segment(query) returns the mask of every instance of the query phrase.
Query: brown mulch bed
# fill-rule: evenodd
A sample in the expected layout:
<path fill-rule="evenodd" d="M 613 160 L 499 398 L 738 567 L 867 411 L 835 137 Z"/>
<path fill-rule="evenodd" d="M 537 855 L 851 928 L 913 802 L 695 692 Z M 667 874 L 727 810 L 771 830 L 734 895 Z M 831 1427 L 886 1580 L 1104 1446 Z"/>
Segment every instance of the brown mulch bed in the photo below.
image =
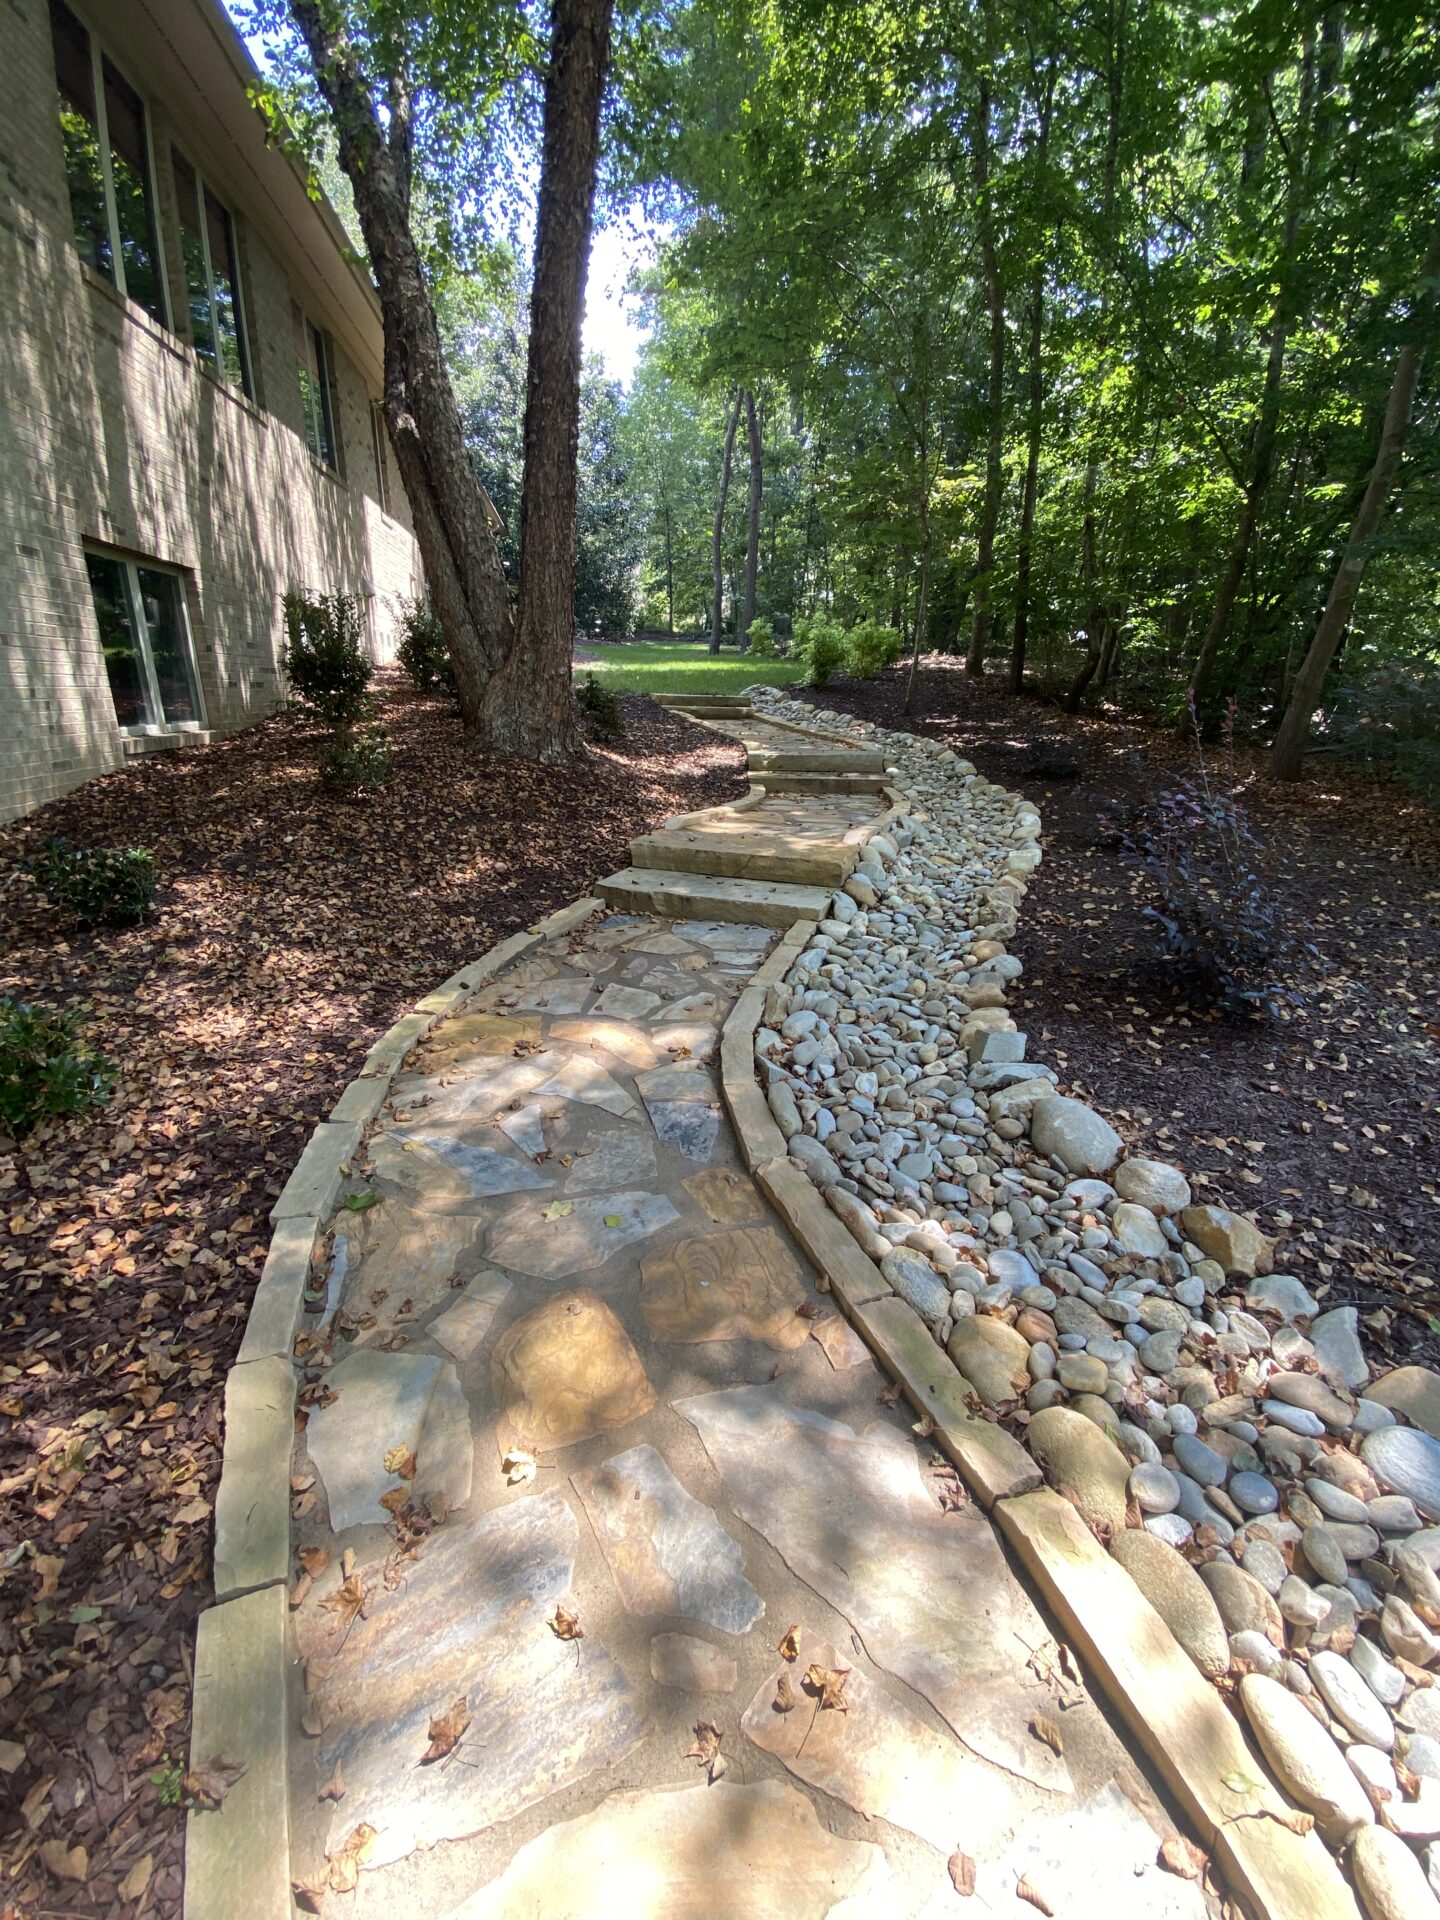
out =
<path fill-rule="evenodd" d="M 561 771 L 483 757 L 467 744 L 449 707 L 386 683 L 381 697 L 396 763 L 384 793 L 357 804 L 327 798 L 315 780 L 324 733 L 289 714 L 221 743 L 105 777 L 0 833 L 0 991 L 88 1009 L 91 1037 L 122 1071 L 109 1108 L 36 1134 L 0 1159 L 0 1312 L 0 1739 L 24 1746 L 20 1761 L 0 1745 L 0 1914 L 176 1915 L 180 1904 L 183 1819 L 151 1777 L 186 1760 L 193 1619 L 210 1598 L 211 1509 L 219 1465 L 221 1393 L 270 1237 L 265 1218 L 312 1126 L 324 1117 L 380 1031 L 443 977 L 628 861 L 628 840 L 672 813 L 718 803 L 744 791 L 743 752 L 644 699 L 623 697 L 628 739 Z M 161 882 L 157 912 L 140 928 L 81 933 L 39 898 L 16 861 L 53 833 L 83 844 L 142 844 L 154 850 Z"/>
<path fill-rule="evenodd" d="M 1046 854 L 1022 911 L 1017 950 L 1026 967 L 1014 1011 L 1036 1058 L 1055 1066 L 1068 1090 L 1096 1101 L 1139 1150 L 1183 1164 L 1202 1199 L 1252 1213 L 1281 1240 L 1276 1265 L 1302 1279 L 1327 1307 L 1356 1303 L 1375 1363 L 1440 1359 L 1440 819 L 1404 790 L 1357 767 L 1328 762 L 1294 788 L 1260 782 L 1257 758 L 1237 755 L 1245 803 L 1270 855 L 1284 915 L 1319 949 L 1320 959 L 1302 1005 L 1272 1018 L 1228 1018 L 1193 1000 L 1156 965 L 1145 883 L 1121 864 L 1104 818 L 1195 767 L 1194 747 L 1110 711 L 1071 718 L 1038 697 L 1015 698 L 938 656 L 923 666 L 914 720 L 903 716 L 904 668 L 867 683 L 839 681 L 808 697 L 818 704 L 946 740 L 989 776 L 1038 802 Z M 1075 777 L 1056 777 L 1069 758 Z"/>

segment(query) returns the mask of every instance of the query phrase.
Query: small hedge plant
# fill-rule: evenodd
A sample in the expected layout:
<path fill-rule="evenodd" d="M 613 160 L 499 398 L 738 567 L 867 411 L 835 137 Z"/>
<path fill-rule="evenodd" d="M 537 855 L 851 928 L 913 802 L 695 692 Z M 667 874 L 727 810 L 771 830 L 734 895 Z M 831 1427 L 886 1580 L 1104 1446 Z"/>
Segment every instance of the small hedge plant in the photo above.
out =
<path fill-rule="evenodd" d="M 283 662 L 294 699 L 317 716 L 337 727 L 355 723 L 369 714 L 371 703 L 369 688 L 373 666 L 362 646 L 363 618 L 357 597 L 345 594 L 310 595 L 294 590 L 284 597 L 283 606 L 287 640 Z"/>
<path fill-rule="evenodd" d="M 153 852 L 143 848 L 79 847 L 55 836 L 22 863 L 40 891 L 55 905 L 68 909 L 84 927 L 100 923 L 132 924 L 141 920 L 152 907 L 156 889 L 156 872 Z"/>
<path fill-rule="evenodd" d="M 867 618 L 851 628 L 846 636 L 846 652 L 851 672 L 861 679 L 872 678 L 898 661 L 905 645 L 902 634 L 887 623 L 874 618 Z"/>
<path fill-rule="evenodd" d="M 342 725 L 336 729 L 332 740 L 320 762 L 320 781 L 329 791 L 353 797 L 382 788 L 391 770 L 393 756 L 384 732 L 380 727 L 355 728 Z"/>
<path fill-rule="evenodd" d="M 747 638 L 747 651 L 750 657 L 757 660 L 769 660 L 775 658 L 777 651 L 772 622 L 767 617 L 757 617 L 751 621 Z"/>
<path fill-rule="evenodd" d="M 37 1007 L 11 995 L 0 996 L 0 1129 L 19 1139 L 41 1121 L 79 1112 L 109 1100 L 117 1073 L 113 1064 L 83 1043 L 81 1015 Z"/>
<path fill-rule="evenodd" d="M 588 735 L 596 741 L 612 742 L 623 740 L 626 731 L 622 707 L 615 693 L 602 685 L 592 673 L 588 674 L 575 696 L 582 723 Z"/>
<path fill-rule="evenodd" d="M 455 676 L 439 617 L 428 602 L 414 598 L 403 603 L 401 617 L 402 636 L 397 653 L 397 662 L 421 694 L 456 694 Z"/>
<path fill-rule="evenodd" d="M 846 636 L 838 621 L 826 614 L 818 614 L 810 617 L 797 619 L 795 623 L 796 646 L 795 653 L 802 665 L 805 684 L 815 687 L 822 687 L 847 664 Z"/>

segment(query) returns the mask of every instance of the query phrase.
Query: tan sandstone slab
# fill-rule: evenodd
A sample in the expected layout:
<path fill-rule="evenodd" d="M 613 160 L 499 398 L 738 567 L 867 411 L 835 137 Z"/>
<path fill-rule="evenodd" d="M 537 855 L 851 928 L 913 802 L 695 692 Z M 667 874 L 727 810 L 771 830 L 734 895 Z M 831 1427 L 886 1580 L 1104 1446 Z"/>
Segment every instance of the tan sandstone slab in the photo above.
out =
<path fill-rule="evenodd" d="M 492 1394 L 499 1413 L 497 1440 L 502 1455 L 514 1446 L 532 1452 L 554 1450 L 623 1426 L 651 1409 L 656 1397 L 633 1345 L 613 1312 L 593 1291 L 582 1289 L 556 1296 L 511 1325 L 497 1342 L 491 1365 Z"/>
<path fill-rule="evenodd" d="M 954 1849 L 961 1830 L 970 1853 L 1004 1844 L 1022 1810 L 1011 1778 L 975 1760 L 951 1737 L 928 1728 L 910 1709 L 873 1684 L 834 1647 L 808 1633 L 800 1638 L 798 1658 L 788 1667 L 777 1659 L 775 1673 L 766 1677 L 740 1721 L 743 1730 L 754 1743 L 777 1758 L 800 1779 L 849 1805 L 867 1818 L 882 1818 L 920 1836 L 945 1854 Z M 812 1662 L 827 1670 L 849 1667 L 843 1690 L 848 1710 L 821 1709 L 818 1696 L 803 1683 Z M 783 1672 L 797 1703 L 787 1712 L 776 1707 L 778 1679 Z"/>
<path fill-rule="evenodd" d="M 871 1361 L 870 1351 L 865 1342 L 841 1316 L 831 1313 L 813 1323 L 811 1329 L 812 1336 L 825 1354 L 833 1369 L 843 1371 Z"/>
<path fill-rule="evenodd" d="M 991 1527 L 975 1508 L 945 1515 L 923 1480 L 914 1441 L 879 1421 L 863 1432 L 788 1402 L 777 1385 L 732 1388 L 676 1401 L 676 1410 L 695 1425 L 740 1517 L 766 1537 L 796 1574 L 849 1619 L 873 1661 L 924 1695 L 972 1751 L 1046 1788 L 1070 1789 L 1066 1763 L 1029 1733 L 1031 1716 L 1054 1711 L 1048 1694 L 1025 1668 L 1030 1653 L 1047 1638 L 1046 1628 L 1011 1573 Z"/>
<path fill-rule="evenodd" d="M 752 1181 L 740 1173 L 726 1169 L 709 1169 L 684 1179 L 683 1186 L 699 1204 L 714 1224 L 725 1226 L 737 1226 L 755 1223 L 764 1218 L 764 1204 Z"/>
<path fill-rule="evenodd" d="M 505 1269 L 543 1279 L 558 1279 L 600 1267 L 617 1252 L 680 1218 L 677 1210 L 665 1195 L 629 1190 L 588 1194 L 560 1202 L 524 1198 L 511 1203 L 489 1237 L 486 1251 L 491 1262 Z"/>
<path fill-rule="evenodd" d="M 612 1794 L 593 1812 L 554 1826 L 518 1851 L 504 1875 L 456 1908 L 451 1920 L 595 1920 L 600 1911 L 633 1920 L 792 1920 L 823 1920 L 843 1904 L 855 1916 L 896 1912 L 890 1870 L 878 1845 L 841 1839 L 821 1826 L 813 1806 L 803 1795 L 778 1781 L 747 1786 L 728 1784 Z"/>
<path fill-rule="evenodd" d="M 432 1054 L 455 1056 L 457 1064 L 464 1059 L 514 1055 L 518 1048 L 538 1046 L 541 1036 L 541 1022 L 537 1016 L 519 1016 L 480 1012 L 460 1016 L 446 1022 L 432 1033 L 426 1047 L 427 1058 Z"/>
<path fill-rule="evenodd" d="M 650 1731 L 629 1684 L 593 1631 L 584 1639 L 582 1659 L 545 1624 L 559 1603 L 570 1603 L 580 1524 L 558 1490 L 521 1499 L 468 1524 L 450 1522 L 429 1537 L 398 1588 L 385 1587 L 378 1561 L 358 1574 L 368 1593 L 367 1612 L 340 1635 L 325 1630 L 334 1617 L 311 1604 L 296 1618 L 322 1731 L 313 1751 L 316 1788 L 340 1765 L 346 1793 L 331 1813 L 326 1850 L 333 1853 L 361 1821 L 378 1829 L 368 1867 L 380 1868 L 414 1849 L 473 1834 L 621 1759 Z M 423 1766 L 430 1718 L 463 1696 L 472 1719 L 452 1759 Z"/>
<path fill-rule="evenodd" d="M 809 1336 L 809 1323 L 798 1311 L 809 1298 L 800 1270 L 778 1234 L 768 1228 L 738 1228 L 726 1232 L 673 1243 L 642 1261 L 641 1305 L 652 1337 L 663 1341 L 696 1342 L 750 1338 L 783 1351 L 801 1346 Z"/>
<path fill-rule="evenodd" d="M 643 1444 L 571 1477 L 582 1500 L 628 1611 L 686 1617 L 736 1635 L 745 1631 L 764 1613 L 763 1601 L 743 1573 L 743 1551 L 720 1524 L 713 1511 L 687 1492 L 656 1448 Z"/>

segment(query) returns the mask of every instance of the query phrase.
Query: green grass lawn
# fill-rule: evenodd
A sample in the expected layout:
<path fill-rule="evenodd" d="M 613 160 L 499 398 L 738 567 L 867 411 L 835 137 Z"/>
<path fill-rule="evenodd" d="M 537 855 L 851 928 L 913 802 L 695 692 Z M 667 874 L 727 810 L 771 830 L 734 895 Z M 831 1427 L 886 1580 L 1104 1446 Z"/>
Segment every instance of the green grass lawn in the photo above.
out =
<path fill-rule="evenodd" d="M 800 678 L 801 666 L 794 660 L 753 660 L 729 650 L 711 657 L 703 644 L 661 642 L 612 644 L 584 643 L 583 651 L 594 659 L 575 662 L 577 678 L 591 672 L 610 691 L 666 694 L 738 692 L 757 682 L 775 685 L 787 684 Z"/>

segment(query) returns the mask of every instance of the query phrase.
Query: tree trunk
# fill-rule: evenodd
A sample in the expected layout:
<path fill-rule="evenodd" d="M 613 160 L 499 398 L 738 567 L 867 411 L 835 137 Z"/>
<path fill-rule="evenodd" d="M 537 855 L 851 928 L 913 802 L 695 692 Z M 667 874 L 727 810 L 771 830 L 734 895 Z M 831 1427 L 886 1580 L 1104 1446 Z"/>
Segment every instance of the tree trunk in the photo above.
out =
<path fill-rule="evenodd" d="M 719 654 L 722 633 L 724 573 L 723 556 L 724 519 L 730 482 L 734 446 L 742 393 L 737 389 L 734 402 L 728 414 L 713 531 L 712 560 L 713 597 L 711 614 L 710 655 Z"/>
<path fill-rule="evenodd" d="M 1350 620 L 1374 539 L 1382 523 L 1404 447 L 1435 307 L 1435 279 L 1440 270 L 1440 224 L 1432 230 L 1421 272 L 1421 289 L 1413 322 L 1413 335 L 1400 350 L 1387 405 L 1380 443 L 1370 478 L 1311 643 L 1293 686 L 1289 703 L 1273 747 L 1269 770 L 1273 778 L 1298 780 L 1314 712 L 1328 671 Z"/>
<path fill-rule="evenodd" d="M 1009 682 L 1011 693 L 1019 694 L 1023 689 L 1029 626 L 1031 565 L 1042 428 L 1042 399 L 1041 349 L 1043 326 L 1043 264 L 1036 270 L 1031 289 L 1031 307 L 1027 358 L 1029 373 L 1027 451 L 1016 573 L 1016 601 Z"/>
<path fill-rule="evenodd" d="M 331 28 L 320 0 L 290 0 L 291 13 L 309 55 L 337 135 L 339 161 L 351 184 L 380 299 L 384 334 L 384 413 L 415 525 L 426 576 L 456 677 L 462 719 L 468 731 L 484 730 L 484 688 L 512 645 L 513 629 L 506 580 L 451 388 L 430 295 L 410 224 L 411 130 L 409 91 L 403 75 L 391 80 L 384 132 L 377 107 L 347 38 Z"/>
<path fill-rule="evenodd" d="M 1241 510 L 1207 627 L 1188 687 L 1187 707 L 1200 715 L 1210 705 L 1220 653 L 1250 557 L 1257 523 L 1273 472 L 1285 359 L 1292 316 L 1296 250 L 1304 198 L 1309 116 L 1314 107 L 1313 53 L 1307 45 L 1299 120 L 1294 135 L 1296 150 L 1291 160 L 1279 254 L 1279 279 L 1264 381 L 1251 445 Z"/>
<path fill-rule="evenodd" d="M 549 68 L 547 73 L 527 379 L 518 604 L 515 645 L 486 690 L 489 741 L 500 751 L 550 762 L 570 757 L 581 748 L 572 688 L 582 316 L 598 155 L 600 113 L 609 60 L 612 0 L 554 0 Z"/>
<path fill-rule="evenodd" d="M 743 608 L 738 637 L 740 651 L 746 651 L 750 626 L 755 616 L 763 479 L 761 438 L 753 392 L 747 388 L 744 395 L 746 413 L 749 462 L 749 489 L 746 560 L 745 565 Z"/>
<path fill-rule="evenodd" d="M 978 534 L 974 585 L 974 612 L 966 671 L 973 677 L 982 676 L 992 625 L 992 580 L 994 545 L 1003 494 L 1003 416 L 1005 356 L 1005 302 L 999 272 L 989 182 L 991 96 L 987 71 L 979 80 L 977 109 L 972 120 L 971 147 L 982 263 L 990 320 L 990 343 L 987 394 L 988 422 L 985 483 Z"/>
<path fill-rule="evenodd" d="M 664 504 L 665 553 L 667 604 L 667 631 L 673 635 L 675 631 L 673 532 L 673 518 L 671 508 L 667 498 Z"/>

